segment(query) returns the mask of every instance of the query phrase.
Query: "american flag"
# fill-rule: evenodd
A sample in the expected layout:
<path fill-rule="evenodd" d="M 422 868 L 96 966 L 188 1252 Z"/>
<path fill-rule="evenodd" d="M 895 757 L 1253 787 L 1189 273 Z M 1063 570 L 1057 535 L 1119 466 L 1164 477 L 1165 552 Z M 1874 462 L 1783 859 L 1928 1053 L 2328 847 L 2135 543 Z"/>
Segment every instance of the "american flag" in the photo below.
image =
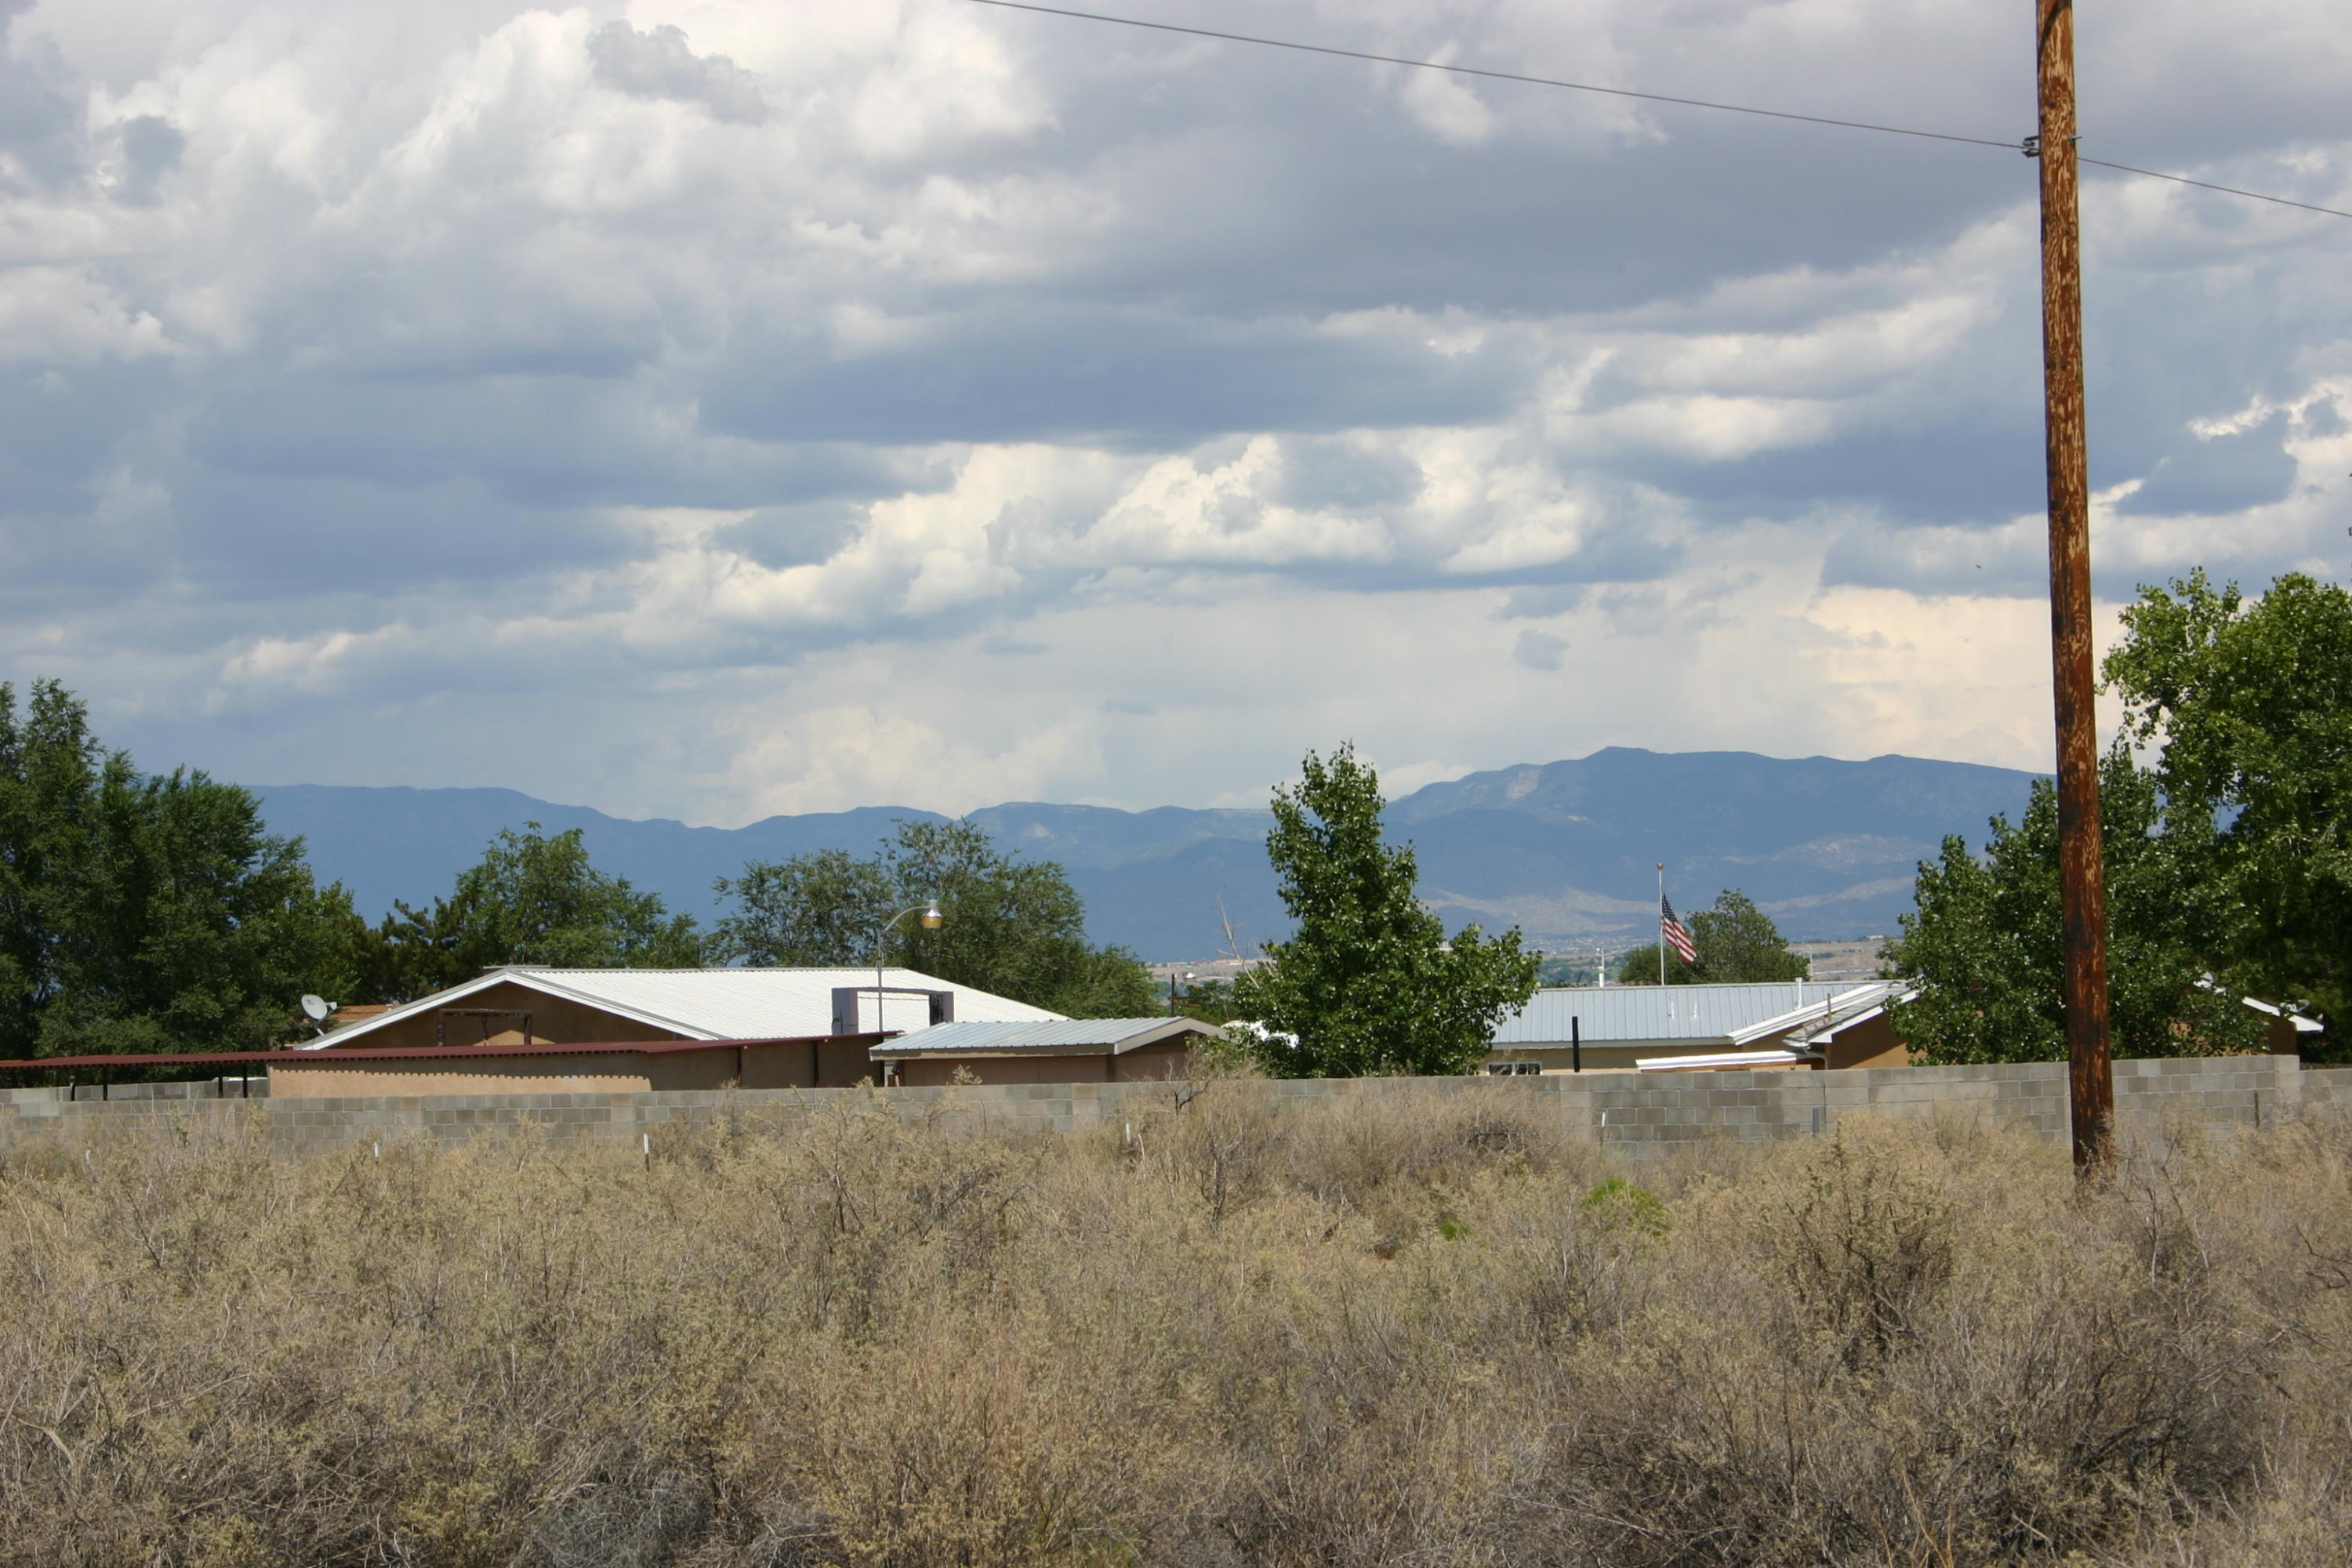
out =
<path fill-rule="evenodd" d="M 1670 903 L 1662 893 L 1660 900 L 1661 932 L 1664 941 L 1685 963 L 1696 964 L 1697 956 L 1694 938 L 1688 928 L 1678 920 Z"/>

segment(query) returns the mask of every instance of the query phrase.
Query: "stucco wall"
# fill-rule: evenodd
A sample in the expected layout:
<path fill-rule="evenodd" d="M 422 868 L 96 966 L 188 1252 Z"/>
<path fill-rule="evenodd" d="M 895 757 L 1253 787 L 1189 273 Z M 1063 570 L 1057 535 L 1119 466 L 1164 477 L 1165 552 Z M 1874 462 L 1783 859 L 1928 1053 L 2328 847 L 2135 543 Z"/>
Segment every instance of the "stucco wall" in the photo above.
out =
<path fill-rule="evenodd" d="M 655 1088 L 642 1055 L 490 1057 L 477 1064 L 441 1058 L 355 1062 L 339 1066 L 324 1063 L 269 1068 L 270 1098 L 278 1100 L 367 1096 L 420 1097 L 552 1092 L 617 1094 L 646 1092 Z M 715 1088 L 719 1085 L 680 1085 L 675 1087 Z"/>
<path fill-rule="evenodd" d="M 631 1043 L 687 1037 L 674 1031 L 631 1020 L 587 1005 L 554 997 L 506 980 L 459 1000 L 452 1005 L 475 1009 L 513 1009 L 530 1013 L 532 1040 L 542 1043 Z M 354 1048 L 423 1048 L 436 1046 L 436 1012 L 429 1012 L 347 1038 L 343 1030 L 328 1035 L 328 1049 L 346 1045 Z M 486 1026 L 492 1038 L 519 1038 L 520 1019 L 455 1016 L 447 1018 L 447 1046 L 469 1046 L 481 1042 Z"/>
<path fill-rule="evenodd" d="M 0 1160 L 33 1142 L 78 1156 L 128 1141 L 193 1136 L 251 1126 L 282 1153 L 331 1152 L 397 1137 L 463 1138 L 534 1126 L 554 1139 L 582 1139 L 634 1149 L 665 1126 L 705 1127 L 730 1114 L 783 1136 L 822 1108 L 869 1101 L 906 1113 L 974 1117 L 1031 1131 L 1066 1131 L 1130 1118 L 1146 1107 L 1171 1105 L 1183 1086 L 1099 1081 L 1002 1087 L 716 1090 L 314 1099 L 65 1100 L 62 1090 L 12 1090 L 0 1097 Z M 1564 1127 L 1635 1158 L 1656 1154 L 1679 1143 L 1717 1138 L 1754 1141 L 1819 1135 L 1853 1113 L 1967 1116 L 2059 1142 L 2067 1136 L 2065 1066 L 2059 1062 L 1958 1068 L 1913 1068 L 1819 1072 L 1549 1075 L 1499 1080 Z M 2264 1056 L 2116 1063 L 2117 1107 L 2126 1133 L 2158 1136 L 2175 1124 L 2226 1132 L 2301 1114 L 2352 1114 L 2352 1072 L 2301 1068 L 2294 1058 Z M 1212 1093 L 1261 1095 L 1282 1106 L 1419 1089 L 1444 1093 L 1490 1091 L 1498 1080 L 1480 1078 L 1219 1083 Z"/>
<path fill-rule="evenodd" d="M 1910 1056 L 1904 1042 L 1895 1035 L 1891 1019 L 1884 1014 L 1842 1030 L 1830 1041 L 1825 1053 L 1825 1067 L 1832 1069 L 1895 1068 L 1907 1066 Z"/>
<path fill-rule="evenodd" d="M 953 1085 L 960 1068 L 970 1084 L 996 1086 L 1117 1082 L 1163 1081 L 1182 1076 L 1192 1042 L 1189 1038 L 1113 1056 L 1105 1051 L 1083 1055 L 908 1059 L 898 1064 L 898 1082 L 907 1088 L 935 1088 Z"/>
<path fill-rule="evenodd" d="M 335 1053 L 323 1052 L 269 1065 L 270 1095 L 278 1100 L 360 1096 L 411 1096 L 719 1090 L 740 1079 L 740 1088 L 761 1089 L 851 1086 L 865 1080 L 872 1070 L 863 1043 L 825 1040 L 720 1046 L 711 1049 L 665 1053 L 500 1054 L 495 1047 L 483 1047 L 479 1060 L 438 1057 L 409 1060 L 373 1058 L 338 1060 Z"/>

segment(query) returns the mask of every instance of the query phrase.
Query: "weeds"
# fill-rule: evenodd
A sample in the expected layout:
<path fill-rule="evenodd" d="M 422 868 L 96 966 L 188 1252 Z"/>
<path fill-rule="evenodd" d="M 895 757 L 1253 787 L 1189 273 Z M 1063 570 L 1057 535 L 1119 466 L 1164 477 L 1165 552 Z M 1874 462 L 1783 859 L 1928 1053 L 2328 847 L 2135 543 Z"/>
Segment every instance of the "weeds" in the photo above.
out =
<path fill-rule="evenodd" d="M 2352 1131 L 2294 1122 L 2223 1144 L 2177 1136 L 2092 1197 L 2076 1196 L 2062 1152 L 1973 1128 L 1844 1121 L 1835 1137 L 1616 1168 L 1498 1085 L 1440 1094 L 1386 1086 L 1301 1110 L 1219 1081 L 1097 1135 L 1037 1140 L 853 1106 L 784 1134 L 742 1121 L 614 1156 L 523 1141 L 273 1163 L 247 1138 L 17 1161 L 0 1187 L 0 1563 L 240 1568 L 301 1563 L 559 1568 L 987 1564 L 2340 1564 L 2352 1522 Z"/>

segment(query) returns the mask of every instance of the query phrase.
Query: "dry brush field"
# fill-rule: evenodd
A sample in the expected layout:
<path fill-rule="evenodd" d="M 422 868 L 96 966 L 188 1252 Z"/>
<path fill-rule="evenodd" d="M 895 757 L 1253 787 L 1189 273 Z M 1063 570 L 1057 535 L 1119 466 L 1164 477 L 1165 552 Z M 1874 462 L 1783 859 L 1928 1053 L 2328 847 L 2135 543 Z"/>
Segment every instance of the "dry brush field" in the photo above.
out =
<path fill-rule="evenodd" d="M 745 1121 L 631 1159 L 527 1141 L 274 1163 L 254 1143 L 26 1154 L 0 1175 L 0 1562 L 47 1565 L 1391 1564 L 2343 1563 L 2352 1529 L 2352 1130 L 2313 1121 L 2129 1159 L 2111 1188 L 2079 1198 L 2060 1152 L 1964 1127 L 1848 1121 L 1835 1137 L 1623 1164 L 1538 1126 L 1506 1083 L 1474 1094 L 1339 1101 L 1285 1116 L 1231 1083 L 1126 1128 L 1062 1140 L 898 1121 L 874 1106 L 782 1134 Z"/>

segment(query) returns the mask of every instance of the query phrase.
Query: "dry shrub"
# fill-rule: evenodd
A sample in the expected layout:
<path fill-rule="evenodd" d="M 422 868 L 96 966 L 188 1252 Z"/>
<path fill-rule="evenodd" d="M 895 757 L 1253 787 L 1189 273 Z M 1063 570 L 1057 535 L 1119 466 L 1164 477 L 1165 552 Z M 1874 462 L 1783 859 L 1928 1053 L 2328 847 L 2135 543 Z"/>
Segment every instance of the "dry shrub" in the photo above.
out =
<path fill-rule="evenodd" d="M 589 1564 L 1835 1564 L 2340 1563 L 2352 1510 L 2352 1131 L 2315 1121 L 2131 1155 L 2112 1187 L 2078 1197 L 2061 1152 L 1966 1126 L 1846 1121 L 1833 1137 L 1613 1163 L 1509 1085 L 1371 1086 L 1302 1107 L 1233 1079 L 1169 1093 L 1123 1125 L 1059 1140 L 895 1114 L 878 1097 L 781 1127 L 743 1117 L 624 1156 L 520 1140 L 273 1162 L 250 1137 L 17 1161 L 0 1187 L 0 1562 L 22 1565 Z"/>

